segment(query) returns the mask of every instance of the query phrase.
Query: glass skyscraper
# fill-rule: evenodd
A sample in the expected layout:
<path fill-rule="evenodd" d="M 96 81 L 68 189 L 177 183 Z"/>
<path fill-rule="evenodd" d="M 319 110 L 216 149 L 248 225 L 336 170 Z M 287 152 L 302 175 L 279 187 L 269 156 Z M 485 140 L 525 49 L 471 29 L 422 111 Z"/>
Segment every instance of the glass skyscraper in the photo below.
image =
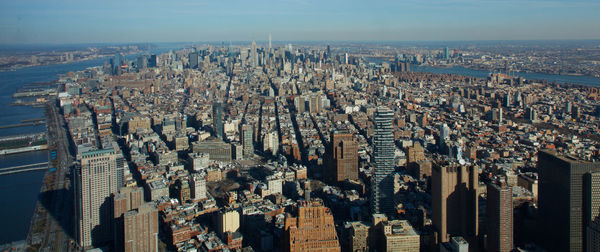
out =
<path fill-rule="evenodd" d="M 394 184 L 393 174 L 395 166 L 394 161 L 395 149 L 392 122 L 394 112 L 386 107 L 378 107 L 376 111 L 374 120 L 375 126 L 375 130 L 372 145 L 373 143 L 374 171 L 371 184 L 371 210 L 372 214 L 377 213 L 382 213 L 392 215 L 395 209 L 393 196 L 394 194 Z"/>
<path fill-rule="evenodd" d="M 213 103 L 213 130 L 215 131 L 215 135 L 218 139 L 223 140 L 224 134 L 224 129 L 222 119 L 222 103 L 218 101 Z"/>

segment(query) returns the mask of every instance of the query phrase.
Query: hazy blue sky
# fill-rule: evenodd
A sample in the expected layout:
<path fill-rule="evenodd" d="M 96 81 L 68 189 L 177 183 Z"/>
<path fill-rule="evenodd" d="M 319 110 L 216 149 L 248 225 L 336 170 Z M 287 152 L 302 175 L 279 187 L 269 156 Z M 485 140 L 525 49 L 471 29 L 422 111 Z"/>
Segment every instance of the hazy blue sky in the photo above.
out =
<path fill-rule="evenodd" d="M 391 1 L 369 0 L 283 0 L 276 1 L 234 0 L 197 1 L 147 0 L 143 1 L 117 0 L 0 0 L 0 43 L 71 43 L 94 42 L 156 42 L 246 40 L 266 40 L 270 32 L 275 40 L 396 40 L 400 41 L 423 40 L 495 40 L 548 39 L 600 39 L 600 0 L 401 0 Z"/>

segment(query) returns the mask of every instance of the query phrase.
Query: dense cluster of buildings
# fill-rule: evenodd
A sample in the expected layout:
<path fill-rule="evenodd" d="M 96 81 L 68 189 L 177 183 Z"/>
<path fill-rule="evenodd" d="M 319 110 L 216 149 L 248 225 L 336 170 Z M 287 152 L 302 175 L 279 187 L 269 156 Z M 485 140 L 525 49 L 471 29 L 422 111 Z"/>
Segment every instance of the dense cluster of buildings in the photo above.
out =
<path fill-rule="evenodd" d="M 598 251 L 600 238 L 600 194 L 598 190 L 600 106 L 597 88 L 571 88 L 553 85 L 523 84 L 508 77 L 494 76 L 487 79 L 410 72 L 410 64 L 400 58 L 375 64 L 358 55 L 320 46 L 262 46 L 252 43 L 250 47 L 216 47 L 211 45 L 157 55 L 140 55 L 132 61 L 118 54 L 107 65 L 61 76 L 59 102 L 69 129 L 77 164 L 75 172 L 77 243 L 81 248 L 103 247 L 121 251 L 156 251 L 165 249 L 183 251 L 503 251 L 545 249 L 549 251 Z"/>

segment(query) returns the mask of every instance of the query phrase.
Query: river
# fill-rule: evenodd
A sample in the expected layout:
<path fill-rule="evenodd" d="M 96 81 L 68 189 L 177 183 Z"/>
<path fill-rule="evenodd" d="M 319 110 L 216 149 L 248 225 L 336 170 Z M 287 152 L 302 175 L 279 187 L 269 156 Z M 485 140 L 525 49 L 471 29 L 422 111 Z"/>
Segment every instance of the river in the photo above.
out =
<path fill-rule="evenodd" d="M 562 75 L 538 73 L 533 73 L 517 72 L 513 75 L 522 77 L 531 80 L 539 80 L 564 84 L 576 84 L 590 86 L 600 86 L 600 78 L 589 76 Z M 445 67 L 435 67 L 427 66 L 411 65 L 410 70 L 414 72 L 424 72 L 442 74 L 451 74 L 475 77 L 478 78 L 487 78 L 490 73 L 489 71 L 477 70 L 466 68 L 461 66 Z M 386 60 L 379 58 L 373 58 L 369 57 L 365 60 L 376 64 L 380 64 Z"/>
<path fill-rule="evenodd" d="M 545 80 L 549 82 L 554 82 L 564 84 L 577 84 L 591 86 L 600 86 L 600 78 L 596 78 L 591 76 L 558 75 L 554 74 L 533 73 L 517 72 L 513 74 L 530 80 Z M 411 71 L 418 72 L 427 72 L 445 74 L 452 74 L 470 76 L 480 78 L 487 78 L 490 72 L 481 70 L 475 70 L 466 68 L 459 66 L 447 67 L 449 68 L 425 66 L 411 65 Z"/>
<path fill-rule="evenodd" d="M 14 241 L 22 240 L 26 238 L 30 222 L 41 186 L 45 171 L 36 171 L 0 176 L 0 194 L 4 202 L 0 207 L 0 245 Z M 19 69 L 14 71 L 0 71 L 0 108 L 0 125 L 20 124 L 22 120 L 42 118 L 46 116 L 43 108 L 24 106 L 10 106 L 14 101 L 12 95 L 17 89 L 35 82 L 49 82 L 57 79 L 58 75 L 73 71 L 78 71 L 90 67 L 103 65 L 107 58 L 99 58 L 99 59 L 43 66 L 37 66 Z M 0 156 L 0 168 L 44 162 L 48 161 L 47 151 L 32 152 Z M 0 136 L 44 132 L 45 125 L 0 129 Z M 160 47 L 149 52 L 152 53 L 162 53 L 172 48 L 166 47 Z M 133 60 L 138 55 L 128 55 L 126 59 Z"/>

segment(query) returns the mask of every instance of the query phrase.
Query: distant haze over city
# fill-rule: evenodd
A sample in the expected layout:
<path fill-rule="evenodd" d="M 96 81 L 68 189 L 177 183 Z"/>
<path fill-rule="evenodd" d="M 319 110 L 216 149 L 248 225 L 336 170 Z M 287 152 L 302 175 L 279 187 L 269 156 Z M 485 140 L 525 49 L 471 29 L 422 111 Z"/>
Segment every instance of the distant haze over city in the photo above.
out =
<path fill-rule="evenodd" d="M 271 33 L 274 41 L 289 40 L 299 41 L 332 40 L 362 41 L 513 40 L 596 39 L 600 39 L 600 15 L 600 2 L 591 0 L 560 1 L 556 0 L 530 0 L 522 1 L 476 0 L 332 1 L 295 0 L 277 1 L 140 1 L 45 1 L 35 0 L 11 1 L 1 0 L 0 5 L 0 44 L 49 44 L 110 42 L 115 43 L 144 42 L 265 40 Z"/>

